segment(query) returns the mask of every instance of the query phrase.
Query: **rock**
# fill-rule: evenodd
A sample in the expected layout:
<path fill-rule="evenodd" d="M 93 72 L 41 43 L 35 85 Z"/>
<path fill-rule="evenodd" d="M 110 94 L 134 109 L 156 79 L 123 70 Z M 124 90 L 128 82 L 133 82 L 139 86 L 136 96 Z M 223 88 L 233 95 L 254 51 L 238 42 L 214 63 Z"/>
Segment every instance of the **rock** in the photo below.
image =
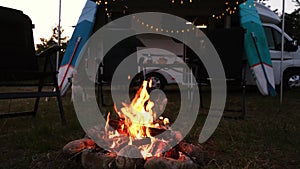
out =
<path fill-rule="evenodd" d="M 136 146 L 132 145 L 128 145 L 121 149 L 116 159 L 116 165 L 118 169 L 139 169 L 143 168 L 144 162 L 144 161 L 143 157 L 140 151 Z"/>
<path fill-rule="evenodd" d="M 91 152 L 87 150 L 84 150 L 82 154 L 82 160 L 81 158 L 82 164 L 82 166 L 86 169 L 116 169 L 115 161 L 116 157 L 116 154 L 110 153 L 95 152 Z"/>
<path fill-rule="evenodd" d="M 178 145 L 178 150 L 187 156 L 196 163 L 200 165 L 202 165 L 206 162 L 207 156 L 206 152 L 201 148 L 198 146 L 181 141 Z"/>
<path fill-rule="evenodd" d="M 83 151 L 85 149 L 94 149 L 96 146 L 95 142 L 92 140 L 88 138 L 83 138 L 81 139 L 72 141 L 67 144 L 63 147 L 63 152 L 66 154 L 72 155 L 79 152 Z"/>
<path fill-rule="evenodd" d="M 188 161 L 181 161 L 169 158 L 161 157 L 154 157 L 147 159 L 147 160 L 144 166 L 144 169 L 198 169 L 199 167 L 198 165 L 192 162 Z"/>

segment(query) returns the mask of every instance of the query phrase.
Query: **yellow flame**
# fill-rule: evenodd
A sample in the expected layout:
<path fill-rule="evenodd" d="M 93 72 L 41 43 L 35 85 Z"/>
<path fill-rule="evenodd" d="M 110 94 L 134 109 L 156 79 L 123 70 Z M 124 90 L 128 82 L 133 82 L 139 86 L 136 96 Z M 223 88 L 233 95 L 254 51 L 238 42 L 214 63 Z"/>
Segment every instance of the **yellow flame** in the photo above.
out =
<path fill-rule="evenodd" d="M 118 115 L 122 120 L 123 123 L 117 131 L 110 132 L 108 129 L 110 116 L 109 112 L 107 116 L 107 120 L 105 128 L 105 132 L 110 135 L 109 138 L 113 139 L 113 144 L 109 147 L 113 148 L 119 145 L 121 141 L 119 135 L 120 137 L 120 133 L 125 133 L 129 136 L 129 140 L 128 145 L 132 145 L 133 141 L 136 140 L 146 138 L 150 138 L 151 142 L 150 144 L 141 146 L 139 147 L 140 151 L 144 158 L 153 156 L 151 153 L 151 148 L 155 142 L 156 138 L 151 136 L 150 127 L 156 128 L 160 127 L 158 123 L 153 123 L 156 117 L 156 113 L 151 109 L 154 107 L 154 103 L 150 100 L 150 96 L 146 88 L 152 86 L 152 80 L 148 81 L 144 81 L 142 85 L 131 102 L 130 104 L 122 103 L 123 107 L 122 107 L 119 112 L 115 104 L 114 109 Z M 167 118 L 159 117 L 159 118 L 165 125 L 170 123 Z"/>

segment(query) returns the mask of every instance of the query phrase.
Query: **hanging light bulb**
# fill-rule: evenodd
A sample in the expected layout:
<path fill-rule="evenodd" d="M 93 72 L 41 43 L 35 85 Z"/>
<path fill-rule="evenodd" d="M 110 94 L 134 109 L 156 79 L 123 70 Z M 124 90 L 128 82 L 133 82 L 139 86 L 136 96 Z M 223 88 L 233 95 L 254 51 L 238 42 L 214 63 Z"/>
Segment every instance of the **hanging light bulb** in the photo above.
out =
<path fill-rule="evenodd" d="M 102 4 L 101 3 L 101 0 L 97 0 L 96 3 L 98 5 Z"/>
<path fill-rule="evenodd" d="M 180 3 L 181 5 L 185 3 L 183 2 L 186 0 L 180 0 Z M 171 1 L 174 5 L 175 1 L 175 0 L 171 0 Z M 193 1 L 194 0 L 189 0 L 189 3 L 192 3 Z"/>

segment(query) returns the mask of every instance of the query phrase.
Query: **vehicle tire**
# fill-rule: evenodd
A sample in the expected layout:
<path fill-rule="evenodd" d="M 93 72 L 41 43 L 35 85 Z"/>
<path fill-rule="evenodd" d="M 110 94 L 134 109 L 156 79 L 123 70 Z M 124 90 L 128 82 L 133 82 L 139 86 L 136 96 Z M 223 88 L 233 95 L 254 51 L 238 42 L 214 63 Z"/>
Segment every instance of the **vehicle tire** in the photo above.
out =
<path fill-rule="evenodd" d="M 284 88 L 289 90 L 292 89 L 300 88 L 300 70 L 291 70 L 289 71 L 284 74 L 283 83 Z"/>
<path fill-rule="evenodd" d="M 150 73 L 146 75 L 146 79 L 148 80 L 152 79 L 152 89 L 161 89 L 161 90 L 165 87 L 166 83 L 166 80 L 161 74 L 157 73 Z"/>

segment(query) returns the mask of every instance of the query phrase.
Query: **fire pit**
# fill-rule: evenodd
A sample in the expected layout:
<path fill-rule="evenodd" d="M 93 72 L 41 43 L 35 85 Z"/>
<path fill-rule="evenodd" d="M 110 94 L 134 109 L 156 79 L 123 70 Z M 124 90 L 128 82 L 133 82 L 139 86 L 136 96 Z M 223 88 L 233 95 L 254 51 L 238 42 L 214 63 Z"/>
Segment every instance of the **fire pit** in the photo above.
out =
<path fill-rule="evenodd" d="M 205 160 L 204 153 L 200 146 L 193 145 L 182 141 L 182 136 L 180 132 L 171 129 L 169 119 L 161 116 L 156 117 L 156 113 L 153 108 L 155 104 L 151 101 L 147 88 L 151 87 L 151 82 L 144 81 L 141 87 L 137 92 L 130 104 L 122 103 L 123 107 L 119 110 L 115 107 L 115 111 L 117 114 L 117 119 L 111 119 L 111 115 L 109 112 L 106 118 L 106 124 L 104 130 L 96 126 L 94 128 L 90 129 L 89 136 L 81 139 L 72 141 L 65 145 L 63 149 L 64 153 L 71 155 L 81 155 L 82 166 L 89 169 L 93 168 L 102 169 L 126 169 L 133 168 L 140 169 L 144 168 L 147 169 L 158 168 L 168 169 L 199 168 Z M 97 138 L 98 145 L 90 138 Z"/>

